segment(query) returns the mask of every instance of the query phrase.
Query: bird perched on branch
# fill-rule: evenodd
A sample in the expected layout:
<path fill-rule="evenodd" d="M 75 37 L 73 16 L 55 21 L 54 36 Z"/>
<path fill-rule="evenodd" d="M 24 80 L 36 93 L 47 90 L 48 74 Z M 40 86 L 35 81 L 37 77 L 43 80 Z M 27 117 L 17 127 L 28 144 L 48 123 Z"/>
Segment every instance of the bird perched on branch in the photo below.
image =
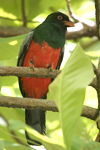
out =
<path fill-rule="evenodd" d="M 48 16 L 47 17 L 44 22 L 28 33 L 23 42 L 20 48 L 17 65 L 18 66 L 28 67 L 33 66 L 39 68 L 46 68 L 59 69 L 62 61 L 64 52 L 65 36 L 67 29 L 67 27 L 72 27 L 74 26 L 73 22 L 70 21 L 68 16 L 60 12 L 55 12 L 57 13 L 53 13 Z M 51 78 L 44 78 L 24 77 L 19 77 L 19 84 L 20 90 L 23 96 L 24 97 L 37 98 L 46 99 L 46 95 L 48 91 L 48 87 L 52 80 Z M 45 111 L 39 110 L 30 110 L 26 109 L 25 112 L 25 116 L 26 124 L 27 124 L 37 131 L 42 134 L 45 134 Z M 26 137 L 28 141 L 29 144 L 33 145 L 33 141 L 35 145 L 41 144 L 41 143 L 30 138 L 27 132 L 26 133 Z"/>

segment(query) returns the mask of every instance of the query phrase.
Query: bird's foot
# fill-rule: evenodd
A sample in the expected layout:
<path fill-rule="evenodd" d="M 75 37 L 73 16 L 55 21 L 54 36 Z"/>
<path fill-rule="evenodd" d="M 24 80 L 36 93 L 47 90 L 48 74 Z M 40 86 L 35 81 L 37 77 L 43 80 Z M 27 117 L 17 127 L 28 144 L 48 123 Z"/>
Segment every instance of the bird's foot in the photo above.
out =
<path fill-rule="evenodd" d="M 34 66 L 32 65 L 31 64 L 30 69 L 34 71 Z"/>
<path fill-rule="evenodd" d="M 49 70 L 49 72 L 53 71 L 53 69 L 50 65 L 47 69 Z"/>
<path fill-rule="evenodd" d="M 32 69 L 34 71 L 33 59 L 30 59 L 29 63 L 30 69 Z"/>

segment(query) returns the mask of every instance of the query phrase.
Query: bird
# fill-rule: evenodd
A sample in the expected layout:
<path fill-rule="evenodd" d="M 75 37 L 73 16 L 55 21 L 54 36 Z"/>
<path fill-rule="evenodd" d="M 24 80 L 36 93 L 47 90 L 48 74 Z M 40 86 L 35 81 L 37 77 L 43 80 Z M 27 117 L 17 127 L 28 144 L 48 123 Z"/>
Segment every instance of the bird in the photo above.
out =
<path fill-rule="evenodd" d="M 18 56 L 17 66 L 28 67 L 45 68 L 50 69 L 50 68 L 59 70 L 60 68 L 61 63 L 63 59 L 64 53 L 65 37 L 67 29 L 67 27 L 74 27 L 74 23 L 68 19 L 70 18 L 69 17 L 61 12 L 54 12 L 47 16 L 47 18 L 39 25 L 28 33 L 22 43 L 20 49 Z M 25 77 L 20 77 L 18 78 L 19 86 L 20 90 L 23 97 L 26 97 L 40 99 L 46 99 L 49 85 L 52 81 L 54 79 L 49 78 L 45 78 Z M 46 133 L 45 118 L 46 112 L 42 110 L 33 110 L 25 109 L 25 117 L 26 123 L 34 129 L 41 134 L 45 135 Z M 34 139 L 30 138 L 29 134 L 25 131 L 26 138 L 29 145 L 40 145 L 42 144 Z"/>

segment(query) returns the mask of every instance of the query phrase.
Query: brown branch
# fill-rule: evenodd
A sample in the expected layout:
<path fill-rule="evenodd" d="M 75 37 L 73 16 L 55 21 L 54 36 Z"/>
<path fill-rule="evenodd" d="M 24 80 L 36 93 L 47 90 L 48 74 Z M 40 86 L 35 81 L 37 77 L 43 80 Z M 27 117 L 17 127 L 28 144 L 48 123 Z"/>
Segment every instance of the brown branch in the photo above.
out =
<path fill-rule="evenodd" d="M 97 78 L 95 77 L 94 76 L 93 81 L 88 85 L 91 86 L 96 89 L 97 89 Z"/>
<path fill-rule="evenodd" d="M 96 88 L 98 100 L 98 107 L 97 111 L 95 115 L 97 119 L 97 127 L 99 130 L 99 132 L 96 138 L 96 141 L 99 142 L 100 142 L 100 60 L 99 58 L 98 69 L 94 66 L 94 72 L 97 78 L 97 88 Z"/>
<path fill-rule="evenodd" d="M 0 66 L 0 76 L 10 76 L 25 77 L 23 76 L 30 77 L 41 77 L 50 78 L 54 78 L 62 71 L 58 70 L 51 70 L 43 68 L 34 68 L 34 69 L 30 67 L 16 67 L 4 66 Z"/>
<path fill-rule="evenodd" d="M 12 27 L 8 26 L 0 26 L 0 37 L 10 37 L 20 35 L 25 34 L 32 30 L 33 30 L 33 28 L 19 27 L 14 27 L 10 26 Z M 78 31 L 77 32 L 77 28 L 76 27 L 75 31 L 68 31 L 66 34 L 66 39 L 77 39 L 77 38 L 89 36 L 90 37 L 97 36 L 97 30 L 95 24 L 94 26 L 86 28 L 87 29 L 82 29 Z"/>
<path fill-rule="evenodd" d="M 90 22 L 89 24 L 86 23 L 90 20 L 86 20 L 81 18 L 77 16 L 72 12 L 71 5 L 69 0 L 67 0 L 68 2 L 68 6 L 71 17 L 75 20 L 77 21 L 75 22 L 82 22 L 82 23 L 84 26 L 84 28 L 79 30 L 78 32 L 77 27 L 76 27 L 74 31 L 71 31 L 67 32 L 66 37 L 66 39 L 76 39 L 82 37 L 88 37 L 86 36 L 90 37 L 97 36 L 97 31 L 95 23 L 94 24 L 92 27 Z M 6 27 L 0 26 L 0 37 L 9 37 L 23 34 L 27 33 L 32 30 L 33 30 L 33 28 L 17 27 Z M 24 8 L 24 4 L 22 4 L 22 11 L 23 16 L 24 26 L 26 25 L 26 22 L 31 22 L 33 21 L 26 21 L 25 11 Z M 23 21 L 19 19 L 17 19 L 20 21 Z M 24 0 L 22 0 L 22 3 L 23 3 Z M 9 19 L 8 17 L 7 19 Z M 92 20 L 91 22 L 93 22 Z"/>
<path fill-rule="evenodd" d="M 10 76 L 25 77 L 23 76 L 30 77 L 38 77 L 49 78 L 53 78 L 53 79 L 62 71 L 58 70 L 50 70 L 43 68 L 34 68 L 34 70 L 29 67 L 18 67 L 4 66 L 0 66 L 0 76 Z M 95 88 L 96 90 L 97 82 L 97 78 L 95 77 L 92 82 L 89 86 L 91 86 Z"/>
<path fill-rule="evenodd" d="M 67 5 L 69 12 L 70 16 L 74 19 L 75 22 L 79 22 L 78 16 L 75 15 L 72 10 L 70 0 L 65 0 L 67 1 Z"/>
<path fill-rule="evenodd" d="M 21 0 L 22 13 L 23 23 L 23 27 L 26 27 L 27 23 L 27 19 L 25 13 L 25 1 L 23 0 Z"/>
<path fill-rule="evenodd" d="M 31 98 L 26 98 L 12 97 L 4 96 L 0 96 L 0 106 L 5 107 L 19 108 L 30 109 L 38 109 L 48 111 L 46 110 L 51 111 L 58 112 L 58 110 L 54 101 L 50 100 L 37 99 Z M 82 112 L 81 116 L 89 118 L 93 120 L 95 120 L 95 116 L 94 118 L 96 111 L 96 109 L 88 106 L 84 106 Z"/>
<path fill-rule="evenodd" d="M 0 106 L 5 107 L 19 108 L 30 109 L 36 109 L 45 110 L 57 112 L 58 110 L 55 103 L 54 102 L 54 101 L 42 99 L 27 98 L 12 97 L 4 96 L 0 96 Z"/>
<path fill-rule="evenodd" d="M 100 0 L 95 0 L 95 4 L 96 12 L 96 21 L 98 33 L 98 37 L 100 41 Z"/>
<path fill-rule="evenodd" d="M 87 106 L 84 105 L 83 108 L 81 116 L 88 118 L 92 119 L 90 120 L 95 120 L 95 118 L 96 120 L 95 115 L 97 111 L 97 109 Z"/>
<path fill-rule="evenodd" d="M 97 30 L 96 25 L 94 21 L 92 21 L 85 19 L 82 18 L 73 13 L 71 6 L 70 0 L 65 0 L 67 1 L 67 5 L 69 12 L 70 16 L 74 19 L 75 22 L 78 22 L 83 25 L 83 29 L 82 29 L 71 35 L 72 39 L 75 39 L 80 38 L 85 36 L 86 38 L 86 36 L 91 37 L 92 37 L 94 36 L 92 35 L 97 36 Z M 95 25 L 90 25 L 93 24 Z M 67 39 L 67 34 L 66 37 Z"/>
<path fill-rule="evenodd" d="M 32 30 L 32 28 L 20 27 L 4 26 L 0 26 L 0 37 L 9 37 L 16 36 L 20 35 L 25 34 Z"/>
<path fill-rule="evenodd" d="M 97 136 L 95 141 L 98 142 L 100 142 L 100 130 Z"/>
<path fill-rule="evenodd" d="M 70 1 L 72 0 L 65 0 L 67 1 L 67 5 L 69 12 L 70 16 L 72 17 L 75 22 L 80 22 L 84 25 L 88 26 L 88 24 L 89 20 L 85 19 L 84 19 L 80 17 L 75 14 L 74 13 L 72 10 L 71 4 Z M 92 21 L 90 22 L 94 23 L 94 21 Z"/>
<path fill-rule="evenodd" d="M 83 28 L 81 30 L 77 31 L 78 30 L 71 32 L 71 31 L 66 34 L 66 39 L 75 39 L 83 37 L 90 37 L 97 36 L 97 32 L 96 25 L 92 26 L 87 25 L 87 26 L 84 27 L 83 25 Z M 80 24 L 81 24 L 81 23 L 80 22 Z"/>

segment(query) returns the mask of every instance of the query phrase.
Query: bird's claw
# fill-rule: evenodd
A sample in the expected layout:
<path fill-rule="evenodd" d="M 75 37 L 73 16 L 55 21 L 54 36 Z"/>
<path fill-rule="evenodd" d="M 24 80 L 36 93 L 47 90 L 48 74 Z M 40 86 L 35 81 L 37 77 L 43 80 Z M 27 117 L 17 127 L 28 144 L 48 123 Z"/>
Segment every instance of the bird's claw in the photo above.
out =
<path fill-rule="evenodd" d="M 48 67 L 49 72 L 53 71 L 53 69 L 50 65 L 50 67 Z"/>
<path fill-rule="evenodd" d="M 34 72 L 34 66 L 32 65 L 31 64 L 30 69 L 32 69 Z"/>

